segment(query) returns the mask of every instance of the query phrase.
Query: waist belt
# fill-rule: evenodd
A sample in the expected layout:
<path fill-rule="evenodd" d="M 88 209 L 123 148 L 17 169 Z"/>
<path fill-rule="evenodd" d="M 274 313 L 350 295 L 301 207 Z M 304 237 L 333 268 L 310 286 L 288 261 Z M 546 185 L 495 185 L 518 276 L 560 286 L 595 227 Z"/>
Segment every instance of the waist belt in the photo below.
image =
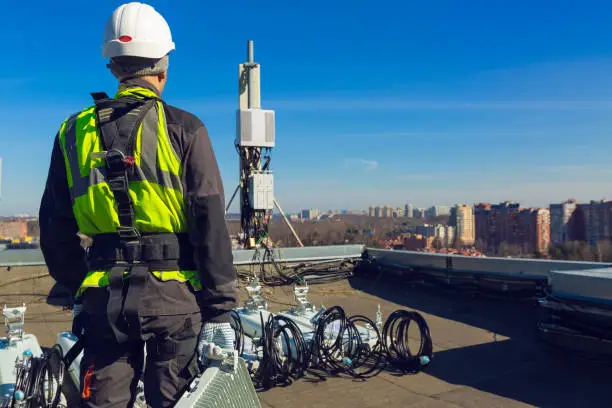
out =
<path fill-rule="evenodd" d="M 149 270 L 165 271 L 176 270 L 196 270 L 193 247 L 187 234 L 157 233 L 141 234 L 140 240 L 136 241 L 126 242 L 117 234 L 110 234 L 101 234 L 94 236 L 92 244 L 88 249 L 88 262 L 90 270 L 110 269 L 121 264 L 146 264 Z"/>

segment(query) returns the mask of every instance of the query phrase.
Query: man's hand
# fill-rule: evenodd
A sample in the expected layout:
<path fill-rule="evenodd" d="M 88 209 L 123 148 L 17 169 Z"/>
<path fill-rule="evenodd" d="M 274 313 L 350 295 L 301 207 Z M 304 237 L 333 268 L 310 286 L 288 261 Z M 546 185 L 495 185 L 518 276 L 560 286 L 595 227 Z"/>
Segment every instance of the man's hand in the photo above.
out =
<path fill-rule="evenodd" d="M 205 323 L 201 330 L 199 338 L 198 349 L 199 360 L 202 365 L 204 365 L 208 359 L 217 360 L 222 360 L 228 356 L 223 353 L 223 349 L 234 349 L 235 335 L 234 331 L 229 323 Z"/>

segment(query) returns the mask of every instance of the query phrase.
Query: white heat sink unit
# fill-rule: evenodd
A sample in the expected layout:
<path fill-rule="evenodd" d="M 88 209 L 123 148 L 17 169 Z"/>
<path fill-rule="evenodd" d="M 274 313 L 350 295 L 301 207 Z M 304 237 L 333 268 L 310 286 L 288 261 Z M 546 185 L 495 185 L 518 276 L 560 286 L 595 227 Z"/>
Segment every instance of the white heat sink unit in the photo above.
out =
<path fill-rule="evenodd" d="M 225 361 L 213 361 L 209 367 L 197 378 L 190 384 L 190 388 L 176 403 L 175 408 L 201 408 L 207 407 L 222 408 L 260 408 L 261 405 L 251 379 L 249 372 L 243 359 L 239 357 L 234 350 Z"/>
<path fill-rule="evenodd" d="M 549 276 L 549 286 L 551 287 L 552 295 L 556 297 L 602 303 L 612 304 L 612 268 L 607 268 L 603 269 L 599 269 L 568 271 L 550 271 Z"/>
<path fill-rule="evenodd" d="M 272 148 L 275 144 L 275 114 L 273 110 L 251 109 L 241 109 L 236 111 L 236 142 L 239 146 L 246 147 L 263 147 Z"/>

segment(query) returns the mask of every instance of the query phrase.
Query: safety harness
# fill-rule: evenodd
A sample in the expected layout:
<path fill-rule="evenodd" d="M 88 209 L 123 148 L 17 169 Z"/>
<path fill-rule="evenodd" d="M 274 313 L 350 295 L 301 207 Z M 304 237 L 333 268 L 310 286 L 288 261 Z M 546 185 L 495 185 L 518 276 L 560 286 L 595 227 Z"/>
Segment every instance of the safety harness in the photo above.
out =
<path fill-rule="evenodd" d="M 146 113 L 155 106 L 158 99 L 150 97 L 140 98 L 133 96 L 123 96 L 118 99 L 111 99 L 104 93 L 92 93 L 95 102 L 97 123 L 103 151 L 99 153 L 105 161 L 106 181 L 116 201 L 119 225 L 116 233 L 94 235 L 92 244 L 88 249 L 88 263 L 90 269 L 103 270 L 110 270 L 109 276 L 107 312 L 108 321 L 118 343 L 142 338 L 138 311 L 141 295 L 148 279 L 147 275 L 150 271 L 195 270 L 193 248 L 186 233 L 141 233 L 136 229 L 133 204 L 129 192 L 129 182 L 134 173 L 134 153 L 138 130 Z"/>

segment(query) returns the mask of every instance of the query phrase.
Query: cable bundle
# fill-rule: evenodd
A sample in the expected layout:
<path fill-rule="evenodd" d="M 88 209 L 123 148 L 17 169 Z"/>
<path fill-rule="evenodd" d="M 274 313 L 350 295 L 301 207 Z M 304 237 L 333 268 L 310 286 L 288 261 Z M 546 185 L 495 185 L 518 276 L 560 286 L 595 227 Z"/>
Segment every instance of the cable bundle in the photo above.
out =
<path fill-rule="evenodd" d="M 252 339 L 258 344 L 260 365 L 252 377 L 258 391 L 266 390 L 278 385 L 285 386 L 291 384 L 292 380 L 302 377 L 309 368 L 317 369 L 333 374 L 344 373 L 354 378 L 365 379 L 375 376 L 389 366 L 405 373 L 417 373 L 433 359 L 433 345 L 426 321 L 418 312 L 404 310 L 396 310 L 387 318 L 381 334 L 373 321 L 362 315 L 348 316 L 341 306 L 334 306 L 322 312 L 316 319 L 314 331 L 304 334 L 293 320 L 286 316 L 270 314 L 266 322 L 260 313 L 262 334 L 260 339 Z M 242 355 L 244 351 L 244 333 L 239 315 L 233 311 L 233 326 L 236 333 L 236 347 Z M 417 324 L 420 332 L 420 347 L 415 353 L 409 347 L 409 328 L 411 323 Z"/>
<path fill-rule="evenodd" d="M 233 309 L 231 313 L 232 321 L 232 327 L 235 332 L 235 348 L 240 354 L 240 355 L 244 354 L 244 330 L 238 313 Z"/>
<path fill-rule="evenodd" d="M 64 379 L 65 371 L 65 367 L 62 360 L 63 357 L 61 349 L 56 345 L 47 353 L 40 357 L 34 357 L 26 354 L 17 367 L 17 371 L 15 389 L 9 407 L 30 408 L 37 408 L 41 407 L 50 408 L 58 407 L 61 399 L 61 391 Z M 57 364 L 58 370 L 56 374 L 52 372 L 51 362 L 54 357 L 57 359 Z"/>
<path fill-rule="evenodd" d="M 382 337 L 388 363 L 404 372 L 408 372 L 415 373 L 419 371 L 430 362 L 433 356 L 433 346 L 428 326 L 424 318 L 418 312 L 403 310 L 397 310 L 390 315 L 385 323 L 382 333 Z M 421 336 L 419 349 L 417 353 L 413 353 L 410 349 L 409 344 L 408 331 L 411 321 L 418 325 Z"/>
<path fill-rule="evenodd" d="M 293 379 L 301 378 L 309 363 L 309 355 L 307 345 L 302 333 L 297 325 L 290 319 L 283 316 L 276 316 L 270 315 L 264 325 L 263 316 L 261 314 L 262 336 L 260 340 L 262 351 L 261 363 L 253 379 L 257 388 L 261 390 L 268 389 L 276 385 L 290 385 Z"/>
<path fill-rule="evenodd" d="M 320 284 L 333 282 L 343 280 L 354 275 L 355 262 L 350 260 L 336 260 L 323 263 L 302 263 L 298 265 L 287 267 L 284 268 L 287 270 L 292 270 L 294 275 L 306 281 L 310 284 Z"/>
<path fill-rule="evenodd" d="M 282 253 L 279 257 L 274 251 L 280 251 L 279 248 L 271 248 L 264 245 L 255 249 L 254 259 L 256 259 L 261 255 L 261 259 L 259 265 L 261 282 L 269 286 L 280 286 L 301 283 L 305 281 L 309 284 L 320 284 L 338 281 L 345 279 L 354 275 L 354 271 L 358 262 L 350 259 L 341 259 L 303 263 L 295 265 L 287 265 L 282 259 Z M 238 273 L 244 276 L 253 276 L 255 271 L 253 267 L 249 273 Z"/>
<path fill-rule="evenodd" d="M 378 374 L 384 367 L 384 359 L 378 331 L 375 324 L 365 316 L 357 315 L 349 318 L 340 306 L 334 306 L 324 312 L 318 319 L 311 345 L 312 362 L 319 368 L 333 373 L 344 372 L 355 378 L 367 378 Z M 358 328 L 356 323 L 361 323 L 375 334 L 377 341 L 373 348 L 364 340 Z"/>

